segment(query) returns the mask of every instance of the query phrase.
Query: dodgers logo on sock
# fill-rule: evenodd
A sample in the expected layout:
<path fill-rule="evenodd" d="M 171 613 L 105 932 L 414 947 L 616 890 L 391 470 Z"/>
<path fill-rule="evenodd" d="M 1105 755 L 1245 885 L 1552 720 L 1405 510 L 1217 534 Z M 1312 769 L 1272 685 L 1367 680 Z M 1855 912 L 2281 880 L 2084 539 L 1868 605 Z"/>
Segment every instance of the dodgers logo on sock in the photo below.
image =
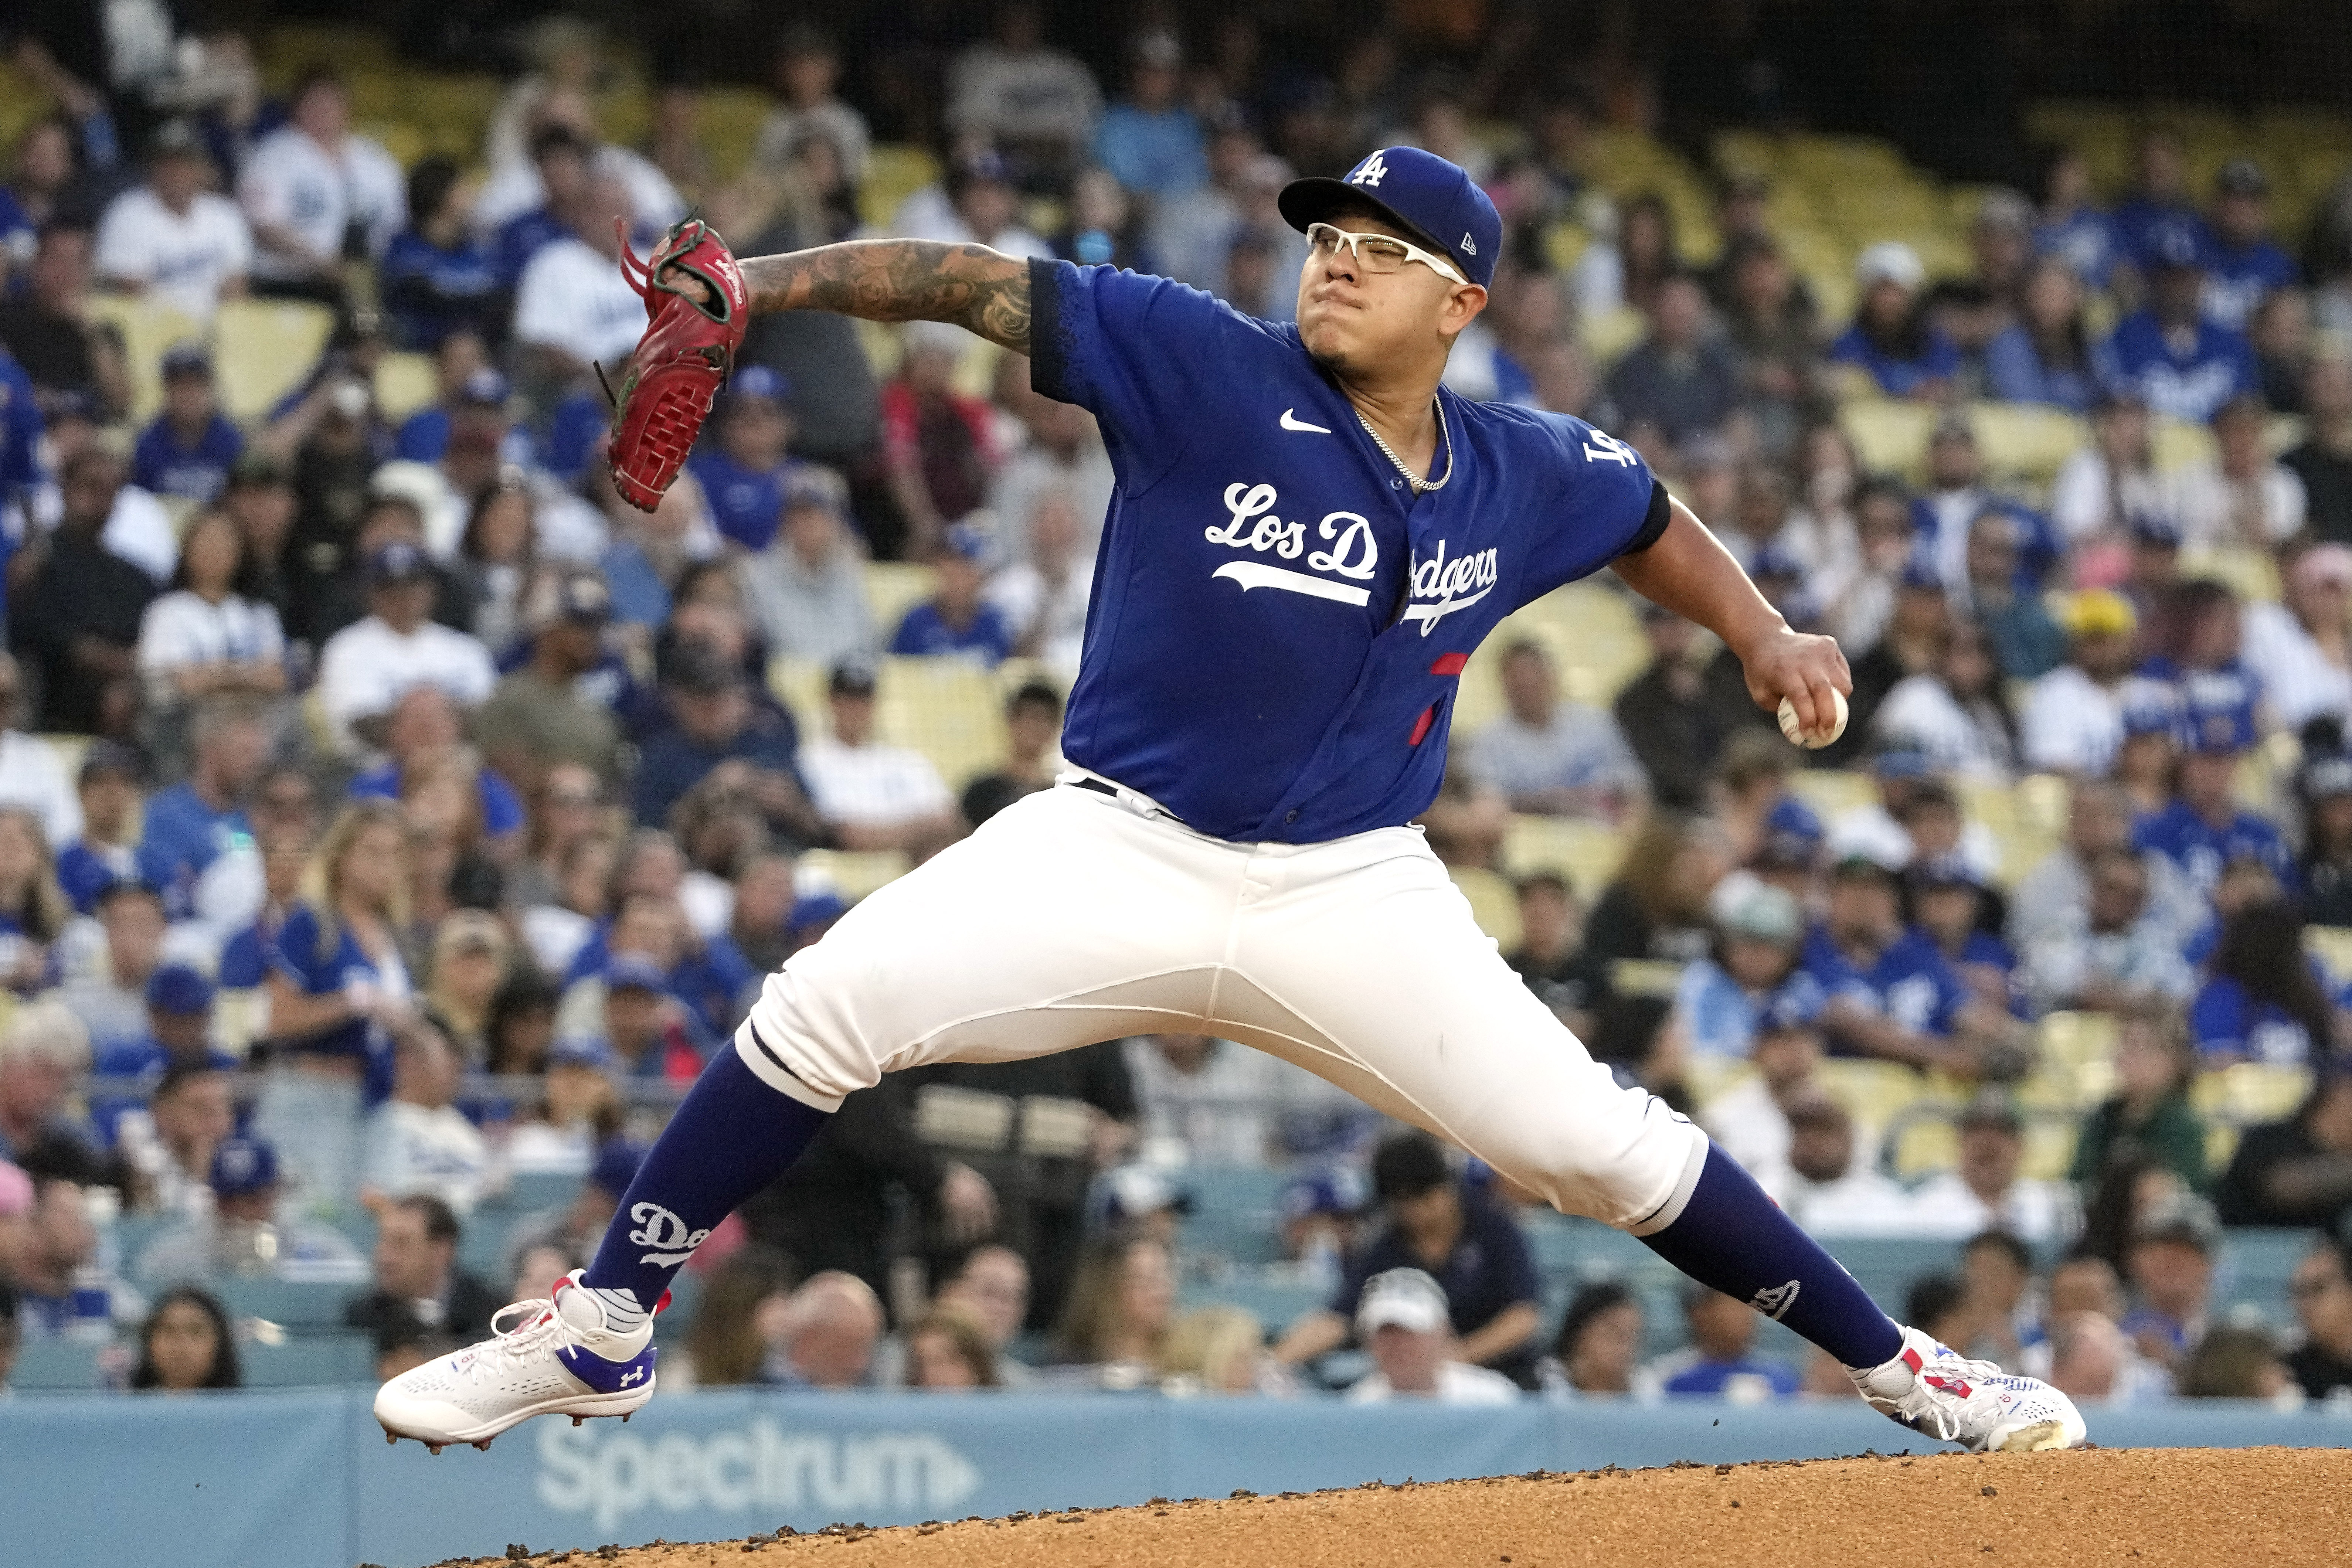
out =
<path fill-rule="evenodd" d="M 1752 1309 L 1775 1321 L 1779 1321 L 1794 1302 L 1801 1289 L 1801 1281 L 1792 1279 L 1783 1285 L 1761 1289 L 1748 1302 Z"/>
<path fill-rule="evenodd" d="M 682 1264 L 710 1234 L 709 1227 L 690 1231 L 678 1216 L 666 1208 L 651 1203 L 638 1203 L 630 1209 L 631 1217 L 644 1228 L 629 1232 L 629 1241 L 654 1249 L 642 1256 L 638 1261 L 669 1268 Z"/>

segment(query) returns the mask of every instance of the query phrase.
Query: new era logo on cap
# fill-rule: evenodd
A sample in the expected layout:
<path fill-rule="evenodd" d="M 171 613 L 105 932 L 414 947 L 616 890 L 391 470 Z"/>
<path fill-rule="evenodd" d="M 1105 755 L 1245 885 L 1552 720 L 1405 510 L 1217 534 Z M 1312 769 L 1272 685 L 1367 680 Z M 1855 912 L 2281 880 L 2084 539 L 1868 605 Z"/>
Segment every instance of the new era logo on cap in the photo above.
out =
<path fill-rule="evenodd" d="M 1284 218 L 1299 231 L 1352 205 L 1370 205 L 1425 247 L 1449 257 L 1466 279 L 1483 287 L 1490 283 L 1502 238 L 1501 219 L 1491 200 L 1464 169 L 1432 153 L 1409 145 L 1375 150 L 1341 179 L 1318 177 L 1296 180 L 1282 190 L 1277 203 Z M 1459 236 L 1452 242 L 1438 237 Z"/>

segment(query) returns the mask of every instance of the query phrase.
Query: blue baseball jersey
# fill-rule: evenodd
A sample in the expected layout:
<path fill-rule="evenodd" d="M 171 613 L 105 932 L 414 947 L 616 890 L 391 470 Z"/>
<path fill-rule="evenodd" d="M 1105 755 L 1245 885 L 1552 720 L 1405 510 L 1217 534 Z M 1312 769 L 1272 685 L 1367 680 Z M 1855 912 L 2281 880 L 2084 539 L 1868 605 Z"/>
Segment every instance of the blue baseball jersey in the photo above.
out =
<path fill-rule="evenodd" d="M 1917 930 L 1906 931 L 1886 946 L 1866 970 L 1857 967 L 1836 943 L 1825 925 L 1817 925 L 1808 936 L 1800 958 L 1800 968 L 1818 981 L 1827 1000 L 1849 1000 L 1883 1016 L 1911 1033 L 1939 1037 L 1952 1034 L 1957 1015 L 1969 999 L 1968 988 L 1934 942 Z"/>
<path fill-rule="evenodd" d="M 2299 278 L 2296 265 L 2283 248 L 2270 240 L 2260 240 L 2244 247 L 2231 247 L 2215 238 L 2208 247 L 2205 258 L 2207 276 L 2200 304 L 2205 316 L 2222 327 L 2242 332 L 2250 328 L 2254 311 L 2267 292 L 2294 286 Z"/>
<path fill-rule="evenodd" d="M 2137 393 L 2153 412 L 2203 425 L 2231 397 L 2260 391 L 2259 377 L 2250 345 L 2242 335 L 2202 318 L 2187 342 L 2176 345 L 2150 310 L 2143 310 L 2123 319 L 2110 337 L 2094 348 L 2094 363 L 2109 387 Z"/>
<path fill-rule="evenodd" d="M 2272 868 L 2286 888 L 2294 889 L 2298 880 L 2293 858 L 2279 830 L 2263 817 L 2242 811 L 2218 827 L 2196 813 L 2186 802 L 2176 800 L 2163 810 L 2142 817 L 2133 828 L 2134 848 L 2163 854 L 2179 867 L 2200 895 L 2210 898 L 2228 863 L 2243 857 L 2258 859 Z"/>
<path fill-rule="evenodd" d="M 715 445 L 695 447 L 688 465 L 703 489 L 714 522 L 721 535 L 755 553 L 765 549 L 780 528 L 787 482 L 795 465 L 788 459 L 771 469 L 755 469 L 740 464 Z"/>
<path fill-rule="evenodd" d="M 1572 417 L 1437 394 L 1445 426 L 1433 469 L 1442 485 L 1416 495 L 1290 326 L 1255 320 L 1188 286 L 1106 267 L 1033 261 L 1033 384 L 1041 394 L 1086 407 L 1098 418 L 1117 478 L 1095 571 L 1079 676 L 1070 699 L 1061 748 L 1069 761 L 1148 795 L 1196 831 L 1232 840 L 1311 843 L 1411 821 L 1434 799 L 1442 779 L 1458 679 L 1469 655 L 1507 613 L 1656 540 L 1668 520 L 1666 494 L 1632 447 Z"/>
<path fill-rule="evenodd" d="M 2033 234 L 2036 253 L 2063 258 L 2087 285 L 2104 289 L 2118 260 L 2124 258 L 2115 226 L 2107 215 L 2092 209 L 2081 209 L 2061 221 L 2042 224 Z"/>
<path fill-rule="evenodd" d="M 245 441 L 235 425 L 216 412 L 194 443 L 184 443 L 166 417 L 159 416 L 141 434 L 133 451 L 131 482 L 157 495 L 174 497 L 203 505 L 211 503 L 226 486 L 228 473 L 243 451 Z"/>

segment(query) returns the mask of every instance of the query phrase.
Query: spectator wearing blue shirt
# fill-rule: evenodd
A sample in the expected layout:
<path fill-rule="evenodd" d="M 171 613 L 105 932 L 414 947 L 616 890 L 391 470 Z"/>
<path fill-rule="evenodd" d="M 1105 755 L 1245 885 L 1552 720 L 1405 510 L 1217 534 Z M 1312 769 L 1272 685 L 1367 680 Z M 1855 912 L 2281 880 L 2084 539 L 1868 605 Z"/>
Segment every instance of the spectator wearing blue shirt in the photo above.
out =
<path fill-rule="evenodd" d="M 2290 256 L 2271 237 L 2268 178 L 2252 159 L 2237 158 L 2223 165 L 2216 178 L 2216 196 L 2208 233 L 2210 240 L 2202 307 L 2208 320 L 2240 333 L 2250 330 L 2256 310 L 2266 293 L 2295 285 L 2299 271 Z"/>
<path fill-rule="evenodd" d="M 274 1049 L 305 1087 L 333 1086 L 333 1109 L 356 1113 L 362 1099 L 373 1105 L 390 1091 L 393 1034 L 415 1016 L 414 988 L 397 942 L 409 886 L 408 836 L 401 807 L 392 803 L 365 799 L 348 805 L 324 836 L 305 874 L 306 897 L 290 910 L 268 950 L 270 1028 Z M 271 1096 L 281 1074 L 272 1071 L 255 1124 L 283 1143 L 289 1110 L 315 1114 L 322 1097 L 306 1094 Z M 346 1167 L 355 1151 L 339 1145 L 331 1158 Z M 337 1127 L 338 1144 L 347 1142 L 349 1128 Z M 325 1192 L 347 1196 L 348 1188 L 330 1185 Z"/>
<path fill-rule="evenodd" d="M 1660 280 L 1650 298 L 1648 332 L 1609 373 L 1607 393 L 1625 424 L 1654 423 L 1676 443 L 1719 431 L 1738 405 L 1741 371 L 1730 342 L 1711 325 L 1705 292 L 1697 278 L 1675 273 Z"/>
<path fill-rule="evenodd" d="M 902 619 L 887 650 L 894 655 L 957 658 L 984 668 L 992 668 L 1012 655 L 1018 638 L 1000 610 L 982 596 L 987 579 L 984 562 L 990 545 L 979 524 L 968 520 L 946 531 L 943 550 L 937 562 L 937 590 L 933 596 L 912 606 Z"/>
<path fill-rule="evenodd" d="M 218 409 L 210 353 L 200 342 L 184 342 L 168 349 L 160 361 L 164 398 L 161 414 L 142 431 L 133 449 L 131 482 L 158 496 L 176 498 L 201 506 L 213 502 L 226 487 L 229 471 L 244 450 L 243 436 Z"/>
<path fill-rule="evenodd" d="M 1920 297 L 1927 272 L 1916 250 L 1901 242 L 1883 241 L 1866 247 L 1856 263 L 1856 279 L 1861 300 L 1854 322 L 1831 344 L 1828 357 L 1833 362 L 1853 364 L 1867 373 L 1880 392 L 1890 397 L 1932 400 L 1939 396 L 1960 368 L 1960 356 L 1955 344 L 1929 321 Z"/>
<path fill-rule="evenodd" d="M 792 388 L 784 376 L 762 364 L 740 366 L 721 395 L 715 442 L 698 442 L 689 459 L 721 537 L 752 553 L 765 550 L 780 527 L 788 480 L 795 465 L 787 455 L 796 428 L 787 402 Z"/>
<path fill-rule="evenodd" d="M 2030 1016 L 2023 991 L 2017 981 L 2018 955 L 1997 932 L 2000 922 L 1997 899 L 1961 856 L 1947 854 L 1914 866 L 1908 876 L 1914 928 L 1932 943 L 1972 992 L 1990 1005 L 2023 1017 Z"/>
<path fill-rule="evenodd" d="M 2105 289 L 2120 254 L 2112 219 L 2093 204 L 2093 183 L 2089 163 L 2078 149 L 2065 148 L 2053 154 L 2045 176 L 2043 204 L 2033 237 L 2036 252 L 2063 261 L 2083 283 L 2093 289 Z"/>
<path fill-rule="evenodd" d="M 354 776 L 348 789 L 353 799 L 402 800 L 408 781 L 440 765 L 457 754 L 467 738 L 458 708 L 446 693 L 435 687 L 420 686 L 404 692 L 391 711 L 383 737 L 388 760 Z M 496 772 L 484 765 L 474 770 L 481 835 L 488 847 L 517 845 L 525 822 L 524 806 L 512 786 Z"/>
<path fill-rule="evenodd" d="M 1096 132 L 1095 156 L 1124 188 L 1156 197 L 1181 195 L 1207 183 L 1206 141 L 1199 122 L 1181 100 L 1182 52 L 1178 40 L 1167 32 L 1153 31 L 1136 39 L 1129 95 L 1106 110 Z"/>
<path fill-rule="evenodd" d="M 2172 223 L 2152 231 L 2145 257 L 2149 304 L 2124 318 L 2096 353 L 2101 380 L 2116 391 L 2136 394 L 2153 412 L 2203 425 L 2235 396 L 2260 394 L 2259 374 L 2245 336 L 2206 318 L 2201 308 L 2206 279 L 2200 237 L 2188 224 Z"/>
<path fill-rule="evenodd" d="M 495 267 L 499 283 L 509 291 L 517 285 L 526 266 L 541 247 L 571 235 L 570 219 L 588 198 L 593 149 L 570 125 L 556 121 L 543 126 L 530 136 L 528 149 L 546 195 L 543 204 L 506 222 L 496 239 Z"/>
<path fill-rule="evenodd" d="M 617 1072 L 627 1077 L 691 1082 L 703 1065 L 704 1053 L 696 1046 L 686 1013 L 670 979 L 652 959 L 632 951 L 612 953 L 597 974 L 603 984 L 602 1043 L 612 1054 Z"/>
<path fill-rule="evenodd" d="M 480 344 L 471 334 L 453 334 L 444 341 L 440 362 L 444 384 L 439 400 L 410 416 L 394 435 L 394 454 L 396 458 L 438 466 L 448 456 L 453 443 L 472 447 L 468 455 L 476 459 L 494 449 L 506 463 L 527 466 L 535 456 L 527 428 L 510 426 L 506 414 L 511 389 L 506 376 L 481 361 Z"/>
<path fill-rule="evenodd" d="M 445 156 L 421 159 L 408 175 L 409 227 L 395 235 L 378 267 L 381 292 L 399 348 L 422 352 L 434 352 L 451 332 L 464 331 L 493 342 L 504 333 L 507 298 L 496 254 L 472 233 L 466 191 L 457 163 Z"/>
<path fill-rule="evenodd" d="M 748 792 L 772 826 L 810 843 L 822 835 L 794 768 L 799 738 L 792 718 L 779 708 L 755 703 L 745 688 L 742 671 L 701 643 L 684 643 L 665 673 L 663 693 L 671 725 L 645 742 L 633 788 L 633 816 L 642 826 L 666 826 L 677 803 L 711 774 L 725 767 L 730 782 Z"/>
<path fill-rule="evenodd" d="M 0 344 L 0 505 L 30 489 L 40 478 L 37 450 L 45 428 L 30 375 L 4 344 Z M 13 545 L 0 542 L 0 564 L 5 564 L 6 553 L 13 552 Z"/>
<path fill-rule="evenodd" d="M 2174 863 L 2200 895 L 2210 899 L 2228 864 L 2242 858 L 2259 860 L 2290 890 L 2294 885 L 2294 869 L 2289 849 L 2274 824 L 2240 807 L 2233 791 L 2240 759 L 2256 739 L 2251 701 L 2218 706 L 2198 704 L 2193 689 L 2181 737 L 2182 754 L 2175 796 L 2162 810 L 2145 816 L 2134 826 L 2133 844 L 2139 851 L 2160 853 Z"/>
<path fill-rule="evenodd" d="M 1695 1283 L 1685 1287 L 1684 1306 L 1689 1345 L 1643 1368 L 1638 1381 L 1669 1396 L 1724 1398 L 1741 1405 L 1791 1397 L 1799 1392 L 1800 1381 L 1794 1370 L 1785 1363 L 1754 1353 L 1759 1315 L 1752 1306 Z"/>
<path fill-rule="evenodd" d="M 1822 997 L 1817 979 L 1798 966 L 1805 932 L 1801 908 L 1794 897 L 1782 889 L 1759 881 L 1734 897 L 1718 916 L 1711 956 L 1685 966 L 1675 990 L 1675 1009 L 1694 1054 L 1727 1059 L 1745 1059 L 1766 1014 L 1776 1007 L 1802 1017 L 1818 1012 Z"/>
<path fill-rule="evenodd" d="M 2084 313 L 2082 283 L 2071 266 L 2056 257 L 2044 257 L 2028 268 L 2021 289 L 2019 319 L 1993 338 L 1985 352 L 1985 364 L 1990 395 L 2003 402 L 2041 404 L 2086 415 L 2097 401 L 2098 388 Z"/>
<path fill-rule="evenodd" d="M 2111 219 L 2120 259 L 2145 271 L 2158 249 L 2160 230 L 2181 227 L 2196 237 L 2202 225 L 2189 199 L 2186 159 L 2179 136 L 2168 129 L 2156 127 L 2143 132 L 2135 149 L 2135 185 L 2132 194 L 2114 210 Z"/>
<path fill-rule="evenodd" d="M 730 938 L 723 934 L 704 938 L 693 931 L 676 895 L 642 889 L 625 896 L 612 920 L 600 923 L 569 964 L 562 980 L 566 987 L 611 975 L 612 966 L 625 959 L 639 959 L 650 965 L 648 986 L 683 1004 L 688 1015 L 680 1024 L 698 1050 L 714 1046 L 730 1033 L 757 990 L 760 977 Z M 635 854 L 651 847 L 677 863 L 676 847 L 664 834 L 639 834 L 632 845 Z M 625 859 L 615 879 L 625 882 L 631 873 Z"/>
<path fill-rule="evenodd" d="M 2189 1007 L 2190 1030 L 2201 1064 L 2211 1068 L 2249 1060 L 2277 1067 L 2309 1068 L 2334 1054 L 2336 1009 L 2322 970 L 2303 948 L 2304 919 L 2295 907 L 2284 899 L 2271 898 L 2252 902 L 2227 918 L 2207 967 L 2207 978 Z"/>
<path fill-rule="evenodd" d="M 58 852 L 58 882 L 79 914 L 93 914 L 100 894 L 115 882 L 141 879 L 140 851 L 130 839 L 131 826 L 139 805 L 138 781 L 141 770 L 137 753 L 121 743 L 101 739 L 93 742 L 79 770 L 77 788 L 83 823 L 82 834 Z"/>
<path fill-rule="evenodd" d="M 142 989 L 147 1028 L 142 1037 L 112 1041 L 96 1049 L 91 1070 L 96 1077 L 137 1079 L 142 1094 L 92 1100 L 91 1120 L 110 1146 L 115 1142 L 117 1123 L 124 1110 L 139 1108 L 166 1073 L 175 1070 L 235 1071 L 236 1060 L 211 1045 L 210 1033 L 215 987 L 200 972 L 184 963 L 166 963 L 153 970 Z"/>
<path fill-rule="evenodd" d="M 1830 879 L 1826 919 L 1809 934 L 1801 963 L 1824 993 L 1820 1023 L 1834 1055 L 1878 1057 L 1924 1067 L 1943 1066 L 1969 1077 L 1977 1074 L 1985 1057 L 2013 1047 L 2021 1032 L 2002 1010 L 1976 998 L 1932 941 L 1902 926 L 1895 873 L 1868 857 L 1852 853 L 1840 861 Z"/>
<path fill-rule="evenodd" d="M 269 736 L 264 721 L 257 710 L 242 705 L 222 704 L 199 710 L 190 729 L 193 761 L 188 779 L 152 796 L 146 805 L 140 854 L 142 873 L 163 892 L 168 915 L 176 921 L 194 914 L 197 879 L 223 853 L 249 840 L 251 830 L 243 808 L 244 799 L 268 762 Z"/>
<path fill-rule="evenodd" d="M 1463 1185 L 1433 1138 L 1409 1131 L 1383 1140 L 1372 1157 L 1373 1194 L 1387 1212 L 1386 1224 L 1352 1261 L 1339 1289 L 1323 1309 L 1307 1313 L 1289 1327 L 1273 1352 L 1277 1360 L 1295 1366 L 1345 1344 L 1367 1281 L 1396 1268 L 1421 1269 L 1443 1289 L 1462 1362 L 1493 1367 L 1527 1388 L 1534 1387 L 1540 1286 L 1529 1246 L 1507 1210 Z"/>

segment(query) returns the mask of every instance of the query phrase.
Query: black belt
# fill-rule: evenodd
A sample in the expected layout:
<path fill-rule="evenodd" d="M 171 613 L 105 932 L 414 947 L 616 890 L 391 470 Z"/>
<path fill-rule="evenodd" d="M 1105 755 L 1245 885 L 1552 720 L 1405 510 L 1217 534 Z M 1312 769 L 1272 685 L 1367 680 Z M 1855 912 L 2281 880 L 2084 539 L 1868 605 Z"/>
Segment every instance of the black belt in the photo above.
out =
<path fill-rule="evenodd" d="M 1071 782 L 1076 787 L 1116 798 L 1118 792 L 1115 787 L 1098 779 L 1091 778 L 1081 778 Z"/>

